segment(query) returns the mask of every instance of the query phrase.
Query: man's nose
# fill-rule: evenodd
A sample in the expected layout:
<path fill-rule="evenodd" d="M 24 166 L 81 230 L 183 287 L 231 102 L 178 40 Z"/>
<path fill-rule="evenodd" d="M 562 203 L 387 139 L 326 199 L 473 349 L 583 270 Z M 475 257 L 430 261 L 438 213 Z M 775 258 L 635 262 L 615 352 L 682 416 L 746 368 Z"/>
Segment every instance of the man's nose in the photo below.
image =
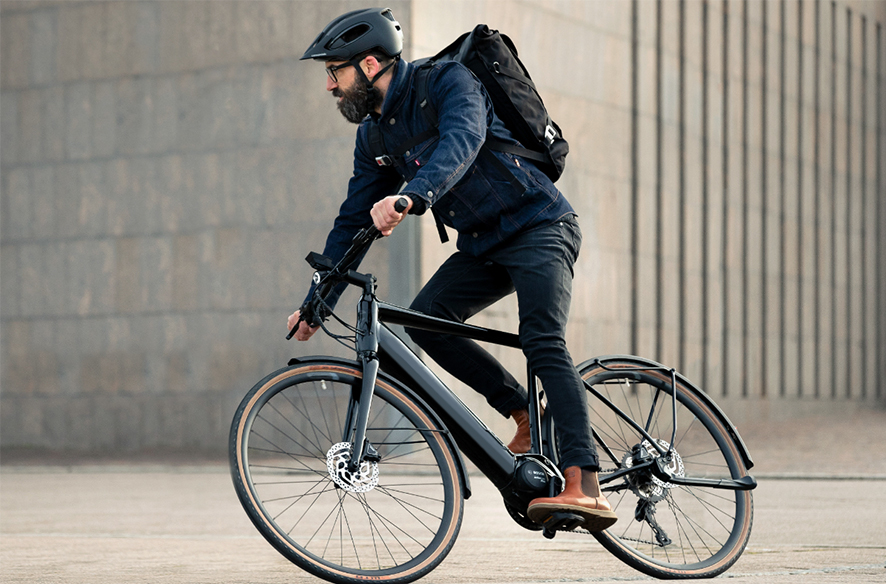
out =
<path fill-rule="evenodd" d="M 338 85 L 335 81 L 334 82 L 330 76 L 327 76 L 326 90 L 332 92 L 336 87 L 337 89 Z"/>

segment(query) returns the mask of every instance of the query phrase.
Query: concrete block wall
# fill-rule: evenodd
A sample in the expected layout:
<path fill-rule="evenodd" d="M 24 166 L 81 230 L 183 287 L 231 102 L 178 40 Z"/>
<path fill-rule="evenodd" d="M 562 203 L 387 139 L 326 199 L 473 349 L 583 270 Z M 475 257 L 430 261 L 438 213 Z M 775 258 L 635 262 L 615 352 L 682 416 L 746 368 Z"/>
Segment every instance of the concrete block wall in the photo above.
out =
<path fill-rule="evenodd" d="M 0 442 L 4 448 L 40 448 L 95 452 L 167 450 L 224 452 L 229 423 L 237 402 L 255 382 L 297 354 L 345 352 L 336 343 L 318 338 L 308 347 L 285 341 L 285 317 L 302 303 L 312 271 L 302 259 L 313 248 L 321 249 L 351 174 L 354 126 L 343 120 L 326 91 L 322 66 L 297 60 L 321 27 L 340 13 L 360 6 L 353 2 L 126 2 L 5 2 L 0 6 L 2 102 L 2 257 L 2 393 L 0 397 Z M 386 280 L 388 245 L 380 245 L 366 265 Z M 404 21 L 409 22 L 410 3 L 391 4 Z"/>
<path fill-rule="evenodd" d="M 322 67 L 297 60 L 311 39 L 334 16 L 364 4 L 348 1 L 198 1 L 71 2 L 36 0 L 0 4 L 0 342 L 0 446 L 100 452 L 167 450 L 222 452 L 232 409 L 252 383 L 296 354 L 348 353 L 326 338 L 302 346 L 282 341 L 284 317 L 300 304 L 310 272 L 302 257 L 320 246 L 347 186 L 355 128 L 342 119 L 325 91 Z M 886 372 L 886 243 L 884 239 L 884 4 L 871 1 L 820 2 L 503 0 L 390 1 L 405 30 L 408 58 L 432 54 L 480 21 L 511 35 L 571 147 L 566 174 L 558 184 L 580 214 L 585 240 L 576 276 L 569 344 L 575 360 L 606 353 L 636 353 L 678 366 L 719 400 L 734 419 L 836 411 L 883 404 L 880 380 Z M 364 267 L 380 276 L 383 297 L 403 304 L 453 248 L 441 245 L 428 217 L 411 222 L 373 250 Z M 516 303 L 511 297 L 493 307 L 476 322 L 514 331 Z M 453 386 L 504 437 L 510 428 L 467 389 Z M 496 353 L 518 374 L 524 367 L 516 350 Z"/>
<path fill-rule="evenodd" d="M 836 412 L 884 404 L 880 380 L 886 373 L 886 346 L 882 298 L 886 297 L 884 185 L 884 52 L 882 36 L 886 6 L 877 2 L 728 1 L 641 1 L 629 2 L 444 2 L 414 10 L 414 55 L 430 55 L 479 21 L 510 35 L 571 146 L 566 171 L 558 185 L 578 211 L 585 238 L 577 270 L 568 342 L 576 361 L 600 354 L 635 353 L 675 366 L 718 399 L 736 420 Z M 422 267 L 425 280 L 452 249 L 440 245 L 429 221 L 423 229 Z M 509 297 L 475 319 L 484 325 L 514 330 L 516 302 Z M 497 351 L 514 372 L 522 371 L 521 355 L 514 351 Z M 494 428 L 504 433 L 510 429 L 488 410 Z M 463 398 L 480 410 L 480 400 L 464 389 Z"/>

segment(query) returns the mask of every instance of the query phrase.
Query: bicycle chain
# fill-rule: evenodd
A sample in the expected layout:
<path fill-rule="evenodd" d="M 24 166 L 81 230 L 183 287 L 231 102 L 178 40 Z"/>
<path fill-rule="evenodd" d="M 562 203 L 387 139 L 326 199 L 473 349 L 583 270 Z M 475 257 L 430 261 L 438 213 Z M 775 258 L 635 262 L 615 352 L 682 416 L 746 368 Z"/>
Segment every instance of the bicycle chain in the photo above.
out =
<path fill-rule="evenodd" d="M 622 537 L 618 537 L 622 541 L 628 541 L 642 544 L 646 544 L 659 547 L 664 547 L 660 543 L 651 541 L 642 540 L 634 538 Z M 571 531 L 571 533 L 580 533 L 580 534 L 593 536 L 594 534 L 582 528 L 579 528 Z"/>

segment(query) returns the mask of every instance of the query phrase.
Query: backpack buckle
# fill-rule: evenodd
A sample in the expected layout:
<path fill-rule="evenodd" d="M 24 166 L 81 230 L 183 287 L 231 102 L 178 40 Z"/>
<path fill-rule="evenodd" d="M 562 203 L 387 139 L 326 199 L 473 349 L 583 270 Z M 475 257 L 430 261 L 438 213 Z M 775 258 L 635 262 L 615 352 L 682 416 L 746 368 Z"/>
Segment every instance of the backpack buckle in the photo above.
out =
<path fill-rule="evenodd" d="M 390 156 L 386 155 L 382 155 L 375 158 L 376 163 L 380 166 L 385 166 L 385 167 L 394 165 L 394 161 Z"/>

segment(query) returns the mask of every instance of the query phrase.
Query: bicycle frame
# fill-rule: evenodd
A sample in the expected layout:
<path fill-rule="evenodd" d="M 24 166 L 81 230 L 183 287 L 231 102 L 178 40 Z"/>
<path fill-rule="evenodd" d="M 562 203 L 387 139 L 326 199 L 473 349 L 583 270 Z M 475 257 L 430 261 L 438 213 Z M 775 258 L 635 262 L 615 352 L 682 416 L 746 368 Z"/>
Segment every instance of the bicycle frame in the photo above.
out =
<path fill-rule="evenodd" d="M 439 417 L 455 441 L 460 451 L 478 467 L 498 489 L 504 489 L 511 482 L 518 459 L 485 424 L 382 322 L 462 336 L 516 348 L 520 347 L 519 339 L 516 335 L 436 318 L 380 301 L 375 296 L 375 281 L 352 272 L 344 279 L 363 285 L 364 293 L 358 304 L 357 353 L 363 369 L 363 378 L 353 423 L 346 427 L 343 439 L 353 443 L 351 463 L 354 471 L 364 455 L 365 434 L 372 396 L 380 365 L 387 372 L 414 391 Z M 530 377 L 530 418 L 533 452 L 540 453 L 541 435 L 539 398 L 534 378 Z"/>
<path fill-rule="evenodd" d="M 517 458 L 501 441 L 388 327 L 383 325 L 379 327 L 381 355 L 383 368 L 409 387 L 438 414 L 463 454 L 475 464 L 491 481 L 499 489 L 505 488 L 512 480 Z M 432 317 L 415 314 L 407 314 L 397 307 L 380 303 L 379 308 L 385 315 L 386 322 L 419 328 L 435 323 L 424 320 Z M 536 391 L 534 402 L 530 404 L 533 451 L 540 452 L 538 447 L 540 431 L 538 399 Z M 477 331 L 464 330 L 462 335 L 477 339 L 484 336 L 470 334 Z"/>
<path fill-rule="evenodd" d="M 314 287 L 288 337 L 305 338 L 307 321 L 357 352 L 357 360 L 326 356 L 296 358 L 255 385 L 236 411 L 230 434 L 232 475 L 239 499 L 257 528 L 284 556 L 311 573 L 330 580 L 356 582 L 402 575 L 405 582 L 426 574 L 442 560 L 455 539 L 471 484 L 463 461 L 467 457 L 498 488 L 510 517 L 525 529 L 541 530 L 546 538 L 582 527 L 625 563 L 655 578 L 710 577 L 728 570 L 747 546 L 753 515 L 751 491 L 757 484 L 747 471 L 754 465 L 735 427 L 707 394 L 674 370 L 645 358 L 626 355 L 601 356 L 577 365 L 595 425 L 591 430 L 605 468 L 597 474 L 605 495 L 613 497 L 620 516 L 631 517 L 616 534 L 566 507 L 539 517 L 539 498 L 557 496 L 566 481 L 561 470 L 552 408 L 541 416 L 542 385 L 527 362 L 530 447 L 527 453 L 514 454 L 387 325 L 396 325 L 521 349 L 518 335 L 426 315 L 378 300 L 376 278 L 349 269 L 380 233 L 370 226 L 357 233 L 350 248 L 338 262 L 312 252 L 306 260 L 315 268 Z M 336 317 L 327 301 L 345 284 L 361 288 L 355 325 Z M 330 315 L 352 333 L 337 335 L 322 323 Z M 380 462 L 396 481 L 378 482 Z M 388 440 L 393 430 L 409 430 L 404 439 Z M 278 476 L 307 472 L 306 480 Z M 307 516 L 312 527 L 295 529 Z M 416 516 L 416 510 L 429 513 L 430 521 Z M 431 501 L 438 512 L 423 509 Z M 325 413 L 335 411 L 331 426 Z"/>
<path fill-rule="evenodd" d="M 433 317 L 378 300 L 375 295 L 375 277 L 350 271 L 343 276 L 344 281 L 363 286 L 364 292 L 358 304 L 357 353 L 363 369 L 362 385 L 356 401 L 356 415 L 347 417 L 354 422 L 346 426 L 343 440 L 353 443 L 351 471 L 355 471 L 365 455 L 365 434 L 374 388 L 380 367 L 414 391 L 441 419 L 463 454 L 467 456 L 499 490 L 505 490 L 511 484 L 518 459 L 499 439 L 383 322 L 464 337 L 520 349 L 519 337 L 514 334 Z M 684 486 L 701 486 L 730 490 L 752 490 L 757 484 L 751 476 L 730 480 L 670 476 L 663 468 L 662 459 L 667 460 L 672 448 L 664 449 L 647 432 L 591 386 L 585 383 L 588 390 L 605 405 L 633 427 L 657 449 L 660 456 L 651 462 L 620 469 L 599 478 L 602 486 L 630 473 L 647 469 L 660 478 Z M 543 457 L 540 397 L 534 374 L 530 368 L 528 373 L 531 446 L 530 455 Z M 668 373 L 673 388 L 676 384 L 676 372 L 672 369 L 655 367 Z M 744 444 L 739 440 L 742 457 L 750 461 Z M 672 411 L 675 411 L 676 392 L 672 391 Z M 609 451 L 604 442 L 594 434 L 605 451 Z M 676 433 L 676 412 L 673 424 Z"/>

